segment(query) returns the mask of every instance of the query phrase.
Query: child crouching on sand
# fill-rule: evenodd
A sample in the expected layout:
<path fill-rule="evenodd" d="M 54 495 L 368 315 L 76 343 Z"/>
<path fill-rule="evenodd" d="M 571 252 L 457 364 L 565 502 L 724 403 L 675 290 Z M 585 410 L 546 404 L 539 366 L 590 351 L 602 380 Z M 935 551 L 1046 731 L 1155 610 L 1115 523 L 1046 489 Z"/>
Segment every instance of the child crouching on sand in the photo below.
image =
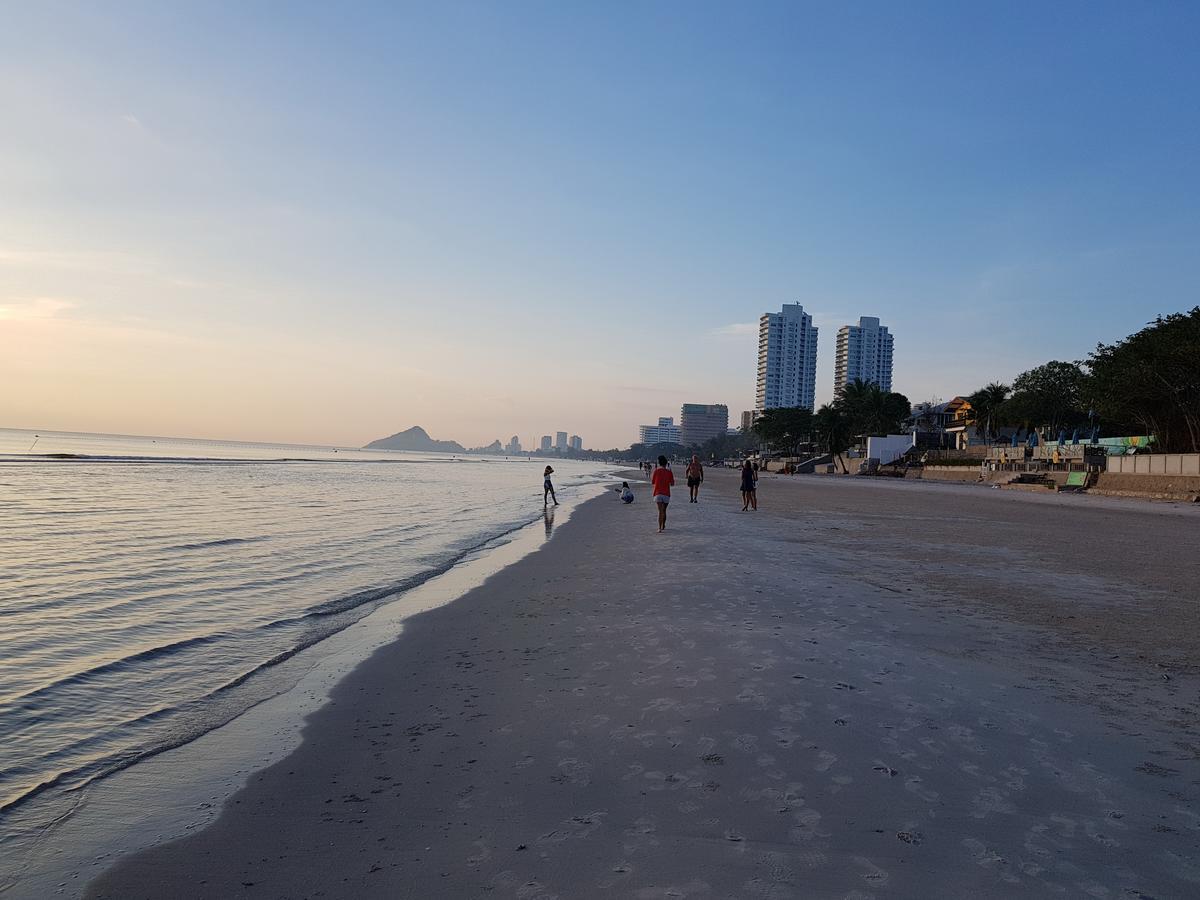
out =
<path fill-rule="evenodd" d="M 634 495 L 628 483 L 629 482 L 623 482 L 621 486 L 617 489 L 620 500 L 627 504 L 634 502 Z"/>

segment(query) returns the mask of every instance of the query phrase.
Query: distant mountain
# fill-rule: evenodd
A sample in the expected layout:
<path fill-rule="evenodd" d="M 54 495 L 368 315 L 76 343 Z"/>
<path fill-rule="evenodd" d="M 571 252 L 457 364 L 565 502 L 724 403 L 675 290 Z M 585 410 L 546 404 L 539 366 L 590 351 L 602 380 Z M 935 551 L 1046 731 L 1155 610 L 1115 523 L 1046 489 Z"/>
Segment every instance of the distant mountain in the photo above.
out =
<path fill-rule="evenodd" d="M 373 441 L 366 445 L 364 449 L 375 449 L 399 451 L 413 451 L 463 453 L 467 452 L 464 447 L 455 441 L 433 440 L 424 429 L 419 426 L 414 426 L 407 430 L 394 434 L 389 437 Z"/>

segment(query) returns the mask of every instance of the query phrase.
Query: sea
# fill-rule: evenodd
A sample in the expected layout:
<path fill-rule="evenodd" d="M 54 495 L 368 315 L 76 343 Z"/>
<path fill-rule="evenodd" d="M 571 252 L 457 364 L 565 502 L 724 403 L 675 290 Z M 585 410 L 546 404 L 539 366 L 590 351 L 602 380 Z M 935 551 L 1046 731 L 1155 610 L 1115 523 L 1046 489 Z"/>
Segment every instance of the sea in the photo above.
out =
<path fill-rule="evenodd" d="M 290 686 L 285 660 L 354 624 L 384 603 L 403 602 L 406 592 L 535 522 L 543 522 L 542 459 L 372 451 L 349 448 L 0 429 L 0 855 L 68 814 L 79 788 L 161 752 L 193 740 Z M 611 479 L 604 464 L 556 459 L 554 479 L 561 501 L 596 492 Z"/>

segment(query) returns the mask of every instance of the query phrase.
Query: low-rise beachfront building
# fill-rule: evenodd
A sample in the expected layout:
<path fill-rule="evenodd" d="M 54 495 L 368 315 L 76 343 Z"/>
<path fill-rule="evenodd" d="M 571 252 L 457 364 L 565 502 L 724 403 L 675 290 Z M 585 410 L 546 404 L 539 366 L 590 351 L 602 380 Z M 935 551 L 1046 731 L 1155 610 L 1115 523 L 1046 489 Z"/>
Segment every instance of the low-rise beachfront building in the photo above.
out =
<path fill-rule="evenodd" d="M 657 425 L 643 425 L 639 426 L 638 442 L 647 445 L 652 445 L 662 443 L 673 443 L 677 444 L 681 442 L 680 427 L 674 424 L 674 417 L 659 417 Z"/>
<path fill-rule="evenodd" d="M 814 410 L 818 330 L 800 303 L 785 304 L 780 313 L 764 313 L 760 319 L 756 405 L 757 410 L 800 407 Z"/>
<path fill-rule="evenodd" d="M 685 446 L 693 446 L 702 444 L 713 438 L 725 435 L 728 429 L 728 407 L 724 404 L 683 404 L 681 411 L 680 442 Z"/>
<path fill-rule="evenodd" d="M 553 446 L 551 435 L 542 435 L 540 443 L 540 450 L 543 452 L 547 452 L 551 451 Z"/>
<path fill-rule="evenodd" d="M 955 449 L 965 449 L 972 443 L 971 439 L 974 433 L 973 417 L 971 404 L 965 397 L 957 396 L 945 404 L 944 414 L 948 420 L 944 430 L 949 435 L 953 437 Z"/>

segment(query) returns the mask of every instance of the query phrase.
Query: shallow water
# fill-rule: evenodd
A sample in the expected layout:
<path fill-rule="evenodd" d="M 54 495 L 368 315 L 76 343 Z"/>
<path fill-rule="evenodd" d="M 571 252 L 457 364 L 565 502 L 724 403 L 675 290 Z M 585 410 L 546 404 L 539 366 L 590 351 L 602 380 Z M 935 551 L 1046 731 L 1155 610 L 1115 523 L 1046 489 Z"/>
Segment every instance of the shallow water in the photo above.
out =
<path fill-rule="evenodd" d="M 61 799 L 89 780 L 196 737 L 286 686 L 273 677 L 274 663 L 362 618 L 381 602 L 437 573 L 496 536 L 541 517 L 541 461 L 462 458 L 302 449 L 309 461 L 270 461 L 280 448 L 188 442 L 188 462 L 177 447 L 133 439 L 59 436 L 33 447 L 33 452 L 87 454 L 88 460 L 0 456 L 0 808 L 5 808 L 0 844 L 40 822 L 30 808 L 62 809 Z M 564 494 L 602 478 L 598 464 L 555 462 L 557 485 Z M 27 432 L 0 432 L 0 451 L 29 444 Z M 165 453 L 175 458 L 130 460 Z"/>

